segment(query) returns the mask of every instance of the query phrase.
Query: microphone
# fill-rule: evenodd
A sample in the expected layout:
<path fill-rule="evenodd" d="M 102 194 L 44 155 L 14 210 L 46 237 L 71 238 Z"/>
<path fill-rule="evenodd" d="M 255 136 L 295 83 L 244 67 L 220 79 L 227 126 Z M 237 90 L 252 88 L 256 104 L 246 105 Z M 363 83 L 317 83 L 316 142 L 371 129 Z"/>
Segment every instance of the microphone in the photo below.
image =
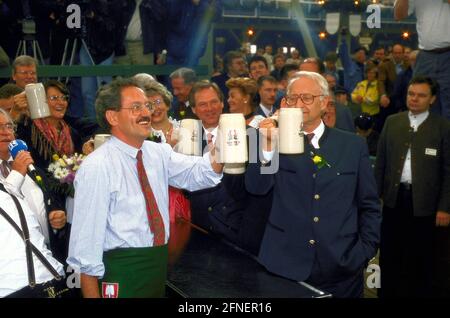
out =
<path fill-rule="evenodd" d="M 19 152 L 20 153 L 22 151 L 27 151 L 28 149 L 27 145 L 23 140 L 17 139 L 12 141 L 11 141 L 8 146 L 8 148 L 13 159 L 15 159 Z M 31 165 L 28 165 L 28 171 L 31 173 L 35 174 L 37 173 L 35 168 L 32 163 Z"/>

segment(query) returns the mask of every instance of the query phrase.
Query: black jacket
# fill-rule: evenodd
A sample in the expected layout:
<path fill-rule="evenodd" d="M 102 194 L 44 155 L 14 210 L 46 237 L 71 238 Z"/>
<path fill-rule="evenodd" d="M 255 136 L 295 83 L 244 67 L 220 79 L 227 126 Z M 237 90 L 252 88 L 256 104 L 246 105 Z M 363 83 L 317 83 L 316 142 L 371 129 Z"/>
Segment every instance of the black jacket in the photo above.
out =
<path fill-rule="evenodd" d="M 381 134 L 378 145 L 375 170 L 379 193 L 386 207 L 395 208 L 404 163 L 409 147 L 411 148 L 412 191 L 414 216 L 428 216 L 440 211 L 450 212 L 450 124 L 448 120 L 431 112 L 426 120 L 420 125 L 415 133 L 411 130 L 407 111 L 390 116 L 387 120 Z"/>

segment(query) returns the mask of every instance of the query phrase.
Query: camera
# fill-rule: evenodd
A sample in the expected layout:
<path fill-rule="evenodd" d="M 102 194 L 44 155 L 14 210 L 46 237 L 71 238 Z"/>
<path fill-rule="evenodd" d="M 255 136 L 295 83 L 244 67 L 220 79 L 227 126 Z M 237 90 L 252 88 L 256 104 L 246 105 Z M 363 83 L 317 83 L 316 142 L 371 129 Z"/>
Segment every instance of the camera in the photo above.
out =
<path fill-rule="evenodd" d="M 22 19 L 22 33 L 25 35 L 35 35 L 36 33 L 36 24 L 33 18 L 29 17 Z"/>

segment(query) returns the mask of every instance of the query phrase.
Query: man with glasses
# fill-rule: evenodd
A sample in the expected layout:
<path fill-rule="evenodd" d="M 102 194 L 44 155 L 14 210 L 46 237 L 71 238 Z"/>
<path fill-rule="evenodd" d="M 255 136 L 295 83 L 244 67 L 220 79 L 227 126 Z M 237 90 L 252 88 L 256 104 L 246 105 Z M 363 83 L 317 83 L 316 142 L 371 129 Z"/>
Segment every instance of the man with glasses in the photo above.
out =
<path fill-rule="evenodd" d="M 302 154 L 279 155 L 279 170 L 273 174 L 261 174 L 261 165 L 265 165 L 273 157 L 275 121 L 269 117 L 260 123 L 260 130 L 262 137 L 267 139 L 264 149 L 264 160 L 259 164 L 249 164 L 246 175 L 246 189 L 255 194 L 264 195 L 273 189 L 273 204 L 259 253 L 259 261 L 270 271 L 287 278 L 305 282 L 330 293 L 335 297 L 363 297 L 363 271 L 365 266 L 376 253 L 379 240 L 379 229 L 381 220 L 380 203 L 365 141 L 359 136 L 337 129 L 326 127 L 321 118 L 329 99 L 328 83 L 321 75 L 311 72 L 302 71 L 297 73 L 288 85 L 284 106 L 301 108 L 303 112 L 304 150 Z"/>
<path fill-rule="evenodd" d="M 154 105 L 149 103 L 144 92 L 133 79 L 118 79 L 101 89 L 97 94 L 96 107 L 97 116 L 101 126 L 110 130 L 112 137 L 85 159 L 78 172 L 75 181 L 75 207 L 70 241 L 68 263 L 77 271 L 81 272 L 81 286 L 84 297 L 164 297 L 168 255 L 167 245 L 169 234 L 168 185 L 193 191 L 215 186 L 221 179 L 222 165 L 214 162 L 212 154 L 206 153 L 203 157 L 187 156 L 174 152 L 170 145 L 145 141 L 151 132 L 151 116 Z"/>
<path fill-rule="evenodd" d="M 54 256 L 60 261 L 64 262 L 63 256 L 64 254 L 58 247 L 62 245 L 57 241 L 59 240 L 58 231 L 64 227 L 66 223 L 66 215 L 60 203 L 54 197 L 48 188 L 44 172 L 40 170 L 38 174 L 44 178 L 39 186 L 34 174 L 27 173 L 28 166 L 34 162 L 29 152 L 25 151 L 19 152 L 15 158 L 13 159 L 8 148 L 9 143 L 15 139 L 14 132 L 15 126 L 8 113 L 0 108 L 0 181 L 9 193 L 13 194 L 20 198 L 24 199 L 33 212 L 39 224 L 39 229 L 44 238 L 45 243 L 50 246 Z"/>

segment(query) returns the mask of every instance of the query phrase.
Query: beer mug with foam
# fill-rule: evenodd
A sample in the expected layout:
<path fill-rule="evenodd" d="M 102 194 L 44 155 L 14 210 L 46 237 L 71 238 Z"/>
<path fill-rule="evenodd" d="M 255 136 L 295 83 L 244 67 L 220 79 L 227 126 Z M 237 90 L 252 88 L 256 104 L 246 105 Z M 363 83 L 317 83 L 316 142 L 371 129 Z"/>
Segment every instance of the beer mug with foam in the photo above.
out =
<path fill-rule="evenodd" d="M 201 138 L 202 134 L 202 125 L 200 120 L 190 119 L 182 119 L 177 133 L 178 141 L 174 149 L 177 152 L 182 153 L 188 155 L 202 156 L 202 152 L 201 150 L 202 146 L 202 142 Z"/>
<path fill-rule="evenodd" d="M 34 84 L 27 84 L 25 87 L 25 92 L 30 111 L 30 115 L 31 119 L 36 119 L 48 117 L 51 115 L 47 101 L 45 89 L 42 83 L 36 83 Z"/>
<path fill-rule="evenodd" d="M 302 128 L 303 124 L 303 111 L 299 108 L 280 108 L 278 119 L 279 135 L 279 152 L 283 154 L 300 154 L 304 152 L 304 141 Z"/>
<path fill-rule="evenodd" d="M 225 163 L 224 168 L 224 173 L 236 174 L 245 173 L 245 162 L 248 161 L 248 155 L 245 118 L 242 114 L 223 114 L 220 116 L 218 133 L 216 141 L 216 157 L 218 162 Z"/>
<path fill-rule="evenodd" d="M 94 138 L 94 149 L 97 149 L 99 147 L 111 137 L 111 135 L 109 134 L 96 134 Z"/>

